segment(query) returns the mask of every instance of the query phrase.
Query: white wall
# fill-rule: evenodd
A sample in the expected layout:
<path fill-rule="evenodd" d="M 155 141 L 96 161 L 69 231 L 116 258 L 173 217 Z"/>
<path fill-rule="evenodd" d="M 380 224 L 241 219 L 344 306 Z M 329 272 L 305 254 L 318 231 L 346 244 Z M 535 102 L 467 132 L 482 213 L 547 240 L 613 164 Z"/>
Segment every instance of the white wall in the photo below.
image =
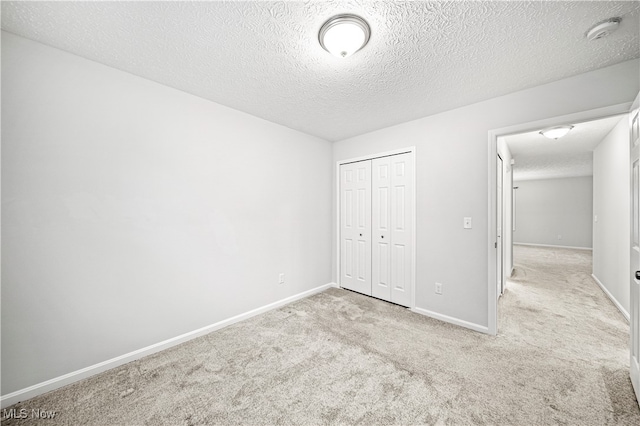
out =
<path fill-rule="evenodd" d="M 617 125 L 594 150 L 593 203 L 593 214 L 598 216 L 598 221 L 593 223 L 593 273 L 628 318 L 630 291 L 630 260 L 629 256 L 630 244 L 630 182 L 629 131 L 628 116 L 624 116 Z"/>
<path fill-rule="evenodd" d="M 510 277 L 513 266 L 513 185 L 513 166 L 511 165 L 512 155 L 508 146 L 502 136 L 497 139 L 497 151 L 503 160 L 503 215 L 504 225 L 503 234 L 504 256 L 504 274 L 505 278 Z M 505 287 L 509 284 L 505 281 Z"/>
<path fill-rule="evenodd" d="M 417 215 L 417 255 L 416 304 L 420 309 L 482 326 L 488 327 L 488 172 L 488 134 L 490 130 L 632 101 L 638 90 L 639 60 L 633 60 L 613 66 L 402 124 L 334 143 L 334 168 L 337 161 L 416 145 Z M 473 230 L 463 230 L 463 219 L 466 215 L 473 217 Z M 443 283 L 443 295 L 436 295 L 434 291 L 435 282 Z M 334 237 L 333 272 L 337 280 L 335 258 L 337 242 Z M 334 236 L 336 223 L 334 204 Z"/>
<path fill-rule="evenodd" d="M 332 149 L 330 143 L 79 57 L 2 32 L 2 391 L 3 395 L 173 337 L 331 282 Z M 278 285 L 278 273 L 286 273 L 286 284 Z"/>
<path fill-rule="evenodd" d="M 592 226 L 591 222 L 593 207 L 593 176 L 581 177 L 517 181 L 513 184 L 518 187 L 516 197 L 516 229 L 514 233 L 514 242 L 522 244 L 532 244 L 586 248 L 592 248 Z"/>

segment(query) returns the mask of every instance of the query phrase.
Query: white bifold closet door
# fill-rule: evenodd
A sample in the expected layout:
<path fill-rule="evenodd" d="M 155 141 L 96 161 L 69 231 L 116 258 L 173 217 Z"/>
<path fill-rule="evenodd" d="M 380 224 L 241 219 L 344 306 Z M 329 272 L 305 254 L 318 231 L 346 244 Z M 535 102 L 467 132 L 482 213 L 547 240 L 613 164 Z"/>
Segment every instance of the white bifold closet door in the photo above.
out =
<path fill-rule="evenodd" d="M 341 213 L 340 217 L 341 225 L 341 286 L 371 296 L 371 161 L 362 161 L 341 166 L 340 175 L 341 201 Z"/>
<path fill-rule="evenodd" d="M 348 164 L 341 166 L 341 283 L 342 287 L 405 306 L 410 306 L 411 300 L 413 197 L 413 172 L 410 152 Z M 366 176 L 370 177 L 369 182 L 359 181 L 361 175 L 366 181 Z M 354 193 L 358 193 L 357 202 L 353 203 Z M 364 271 L 356 275 L 355 271 Z M 352 219 L 357 214 L 357 220 Z M 358 174 L 359 169 L 364 171 Z"/>

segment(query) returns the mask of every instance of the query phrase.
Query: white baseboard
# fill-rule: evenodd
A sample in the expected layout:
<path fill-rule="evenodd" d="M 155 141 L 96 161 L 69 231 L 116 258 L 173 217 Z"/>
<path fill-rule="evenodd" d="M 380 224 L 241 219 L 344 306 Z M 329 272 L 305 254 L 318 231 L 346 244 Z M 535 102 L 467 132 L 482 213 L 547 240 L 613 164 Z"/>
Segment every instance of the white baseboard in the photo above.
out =
<path fill-rule="evenodd" d="M 92 376 L 105 371 L 169 348 L 255 316 L 318 293 L 332 287 L 337 287 L 336 283 L 329 283 L 252 310 L 201 328 L 120 356 L 105 361 L 52 379 L 0 397 L 1 409 L 19 402 L 24 401 L 45 393 Z"/>
<path fill-rule="evenodd" d="M 559 248 L 570 249 L 587 250 L 592 251 L 593 249 L 589 247 L 578 247 L 572 246 L 552 245 L 542 244 L 520 243 L 515 243 L 514 241 L 513 245 L 528 246 L 540 247 Z"/>
<path fill-rule="evenodd" d="M 625 318 L 629 323 L 630 321 L 630 315 L 620 304 L 617 300 L 609 291 L 599 279 L 593 274 L 591 274 L 592 277 L 602 290 L 612 302 Z"/>
<path fill-rule="evenodd" d="M 411 311 L 416 313 L 430 317 L 438 320 L 456 325 L 476 331 L 486 334 L 490 334 L 489 333 L 488 327 L 473 323 L 465 321 L 460 319 L 437 313 L 421 308 L 416 307 L 411 309 Z"/>

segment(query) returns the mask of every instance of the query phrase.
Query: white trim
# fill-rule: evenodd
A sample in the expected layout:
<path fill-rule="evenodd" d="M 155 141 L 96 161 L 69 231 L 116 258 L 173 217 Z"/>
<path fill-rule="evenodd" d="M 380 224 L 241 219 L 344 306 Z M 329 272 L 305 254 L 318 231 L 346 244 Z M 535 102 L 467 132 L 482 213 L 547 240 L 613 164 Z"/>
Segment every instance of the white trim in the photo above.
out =
<path fill-rule="evenodd" d="M 336 280 L 338 288 L 342 288 L 340 285 L 340 279 L 341 275 L 340 270 L 340 249 L 341 245 L 340 236 L 340 165 L 369 160 L 376 158 L 401 154 L 410 152 L 413 170 L 413 215 L 412 224 L 413 228 L 412 237 L 412 265 L 411 288 L 411 299 L 409 308 L 412 309 L 416 307 L 415 294 L 417 263 L 416 248 L 416 243 L 417 201 L 417 190 L 416 149 L 415 145 L 404 148 L 347 159 L 339 160 L 336 161 L 336 209 L 335 213 L 336 223 Z"/>
<path fill-rule="evenodd" d="M 337 287 L 336 283 L 329 283 L 252 310 L 181 335 L 166 340 L 93 365 L 5 395 L 0 398 L 2 408 L 18 403 L 64 386 L 73 383 L 127 363 L 161 351 L 228 326 L 296 301 L 324 291 L 332 287 Z"/>
<path fill-rule="evenodd" d="M 490 334 L 488 327 L 466 321 L 456 318 L 441 314 L 421 308 L 416 307 L 411 309 L 412 312 L 436 319 L 441 321 L 459 326 L 479 332 L 486 334 Z"/>
<path fill-rule="evenodd" d="M 411 149 L 411 157 L 413 172 L 413 197 L 412 195 L 413 203 L 412 226 L 412 267 L 411 290 L 411 299 L 410 308 L 416 308 L 416 297 L 415 299 L 416 290 L 417 257 L 416 253 L 417 231 L 416 227 L 417 221 L 417 185 L 416 152 L 416 148 L 414 145 Z"/>
<path fill-rule="evenodd" d="M 599 279 L 593 274 L 591 274 L 592 277 L 605 294 L 612 302 L 625 318 L 629 323 L 630 321 L 630 316 L 629 314 L 609 291 Z"/>
<path fill-rule="evenodd" d="M 567 246 L 557 245 L 540 244 L 532 243 L 526 243 L 514 242 L 513 245 L 539 247 L 555 248 L 572 249 L 583 250 L 592 251 L 593 249 L 594 248 L 586 247 Z"/>
<path fill-rule="evenodd" d="M 487 290 L 488 302 L 488 313 L 487 324 L 488 334 L 493 335 L 497 335 L 497 311 L 498 307 L 497 294 L 497 276 L 496 272 L 497 258 L 497 232 L 496 228 L 497 214 L 496 210 L 497 186 L 496 174 L 497 162 L 497 142 L 498 134 L 493 131 L 489 131 L 488 168 L 488 183 L 489 187 L 488 194 L 488 226 L 487 230 L 488 234 L 487 242 L 488 252 L 488 286 Z"/>
<path fill-rule="evenodd" d="M 340 284 L 340 279 L 341 275 L 340 268 L 341 264 L 340 259 L 341 254 L 340 249 L 341 245 L 340 236 L 340 162 L 336 162 L 335 179 L 335 190 L 336 204 L 335 202 L 336 209 L 334 219 L 335 217 L 335 232 L 336 238 L 335 242 L 336 252 L 336 276 L 332 278 L 334 278 L 338 288 L 342 288 Z"/>
<path fill-rule="evenodd" d="M 497 137 L 527 132 L 543 128 L 570 123 L 581 122 L 628 113 L 632 102 L 619 104 L 546 119 L 490 130 L 488 134 L 488 237 L 487 243 L 488 251 L 487 259 L 488 263 L 487 281 L 488 297 L 488 332 L 493 335 L 497 335 L 497 329 L 498 307 L 496 293 L 496 253 L 494 247 L 494 240 L 496 233 L 495 225 L 496 219 L 495 203 L 496 195 L 496 182 L 495 178 L 497 147 Z"/>

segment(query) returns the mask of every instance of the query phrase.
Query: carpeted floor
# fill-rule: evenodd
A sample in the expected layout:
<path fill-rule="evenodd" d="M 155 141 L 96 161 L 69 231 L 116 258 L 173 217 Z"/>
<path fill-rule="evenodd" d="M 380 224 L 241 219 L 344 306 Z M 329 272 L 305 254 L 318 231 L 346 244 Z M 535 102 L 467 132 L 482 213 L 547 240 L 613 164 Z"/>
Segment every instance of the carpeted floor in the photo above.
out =
<path fill-rule="evenodd" d="M 2 424 L 138 425 L 257 424 L 477 424 L 506 425 L 563 424 L 579 425 L 640 424 L 640 413 L 628 376 L 628 324 L 590 277 L 592 253 L 585 251 L 515 246 L 516 272 L 499 304 L 499 336 L 492 337 L 427 318 L 391 304 L 335 288 L 300 301 L 12 407 L 57 411 L 54 420 L 8 420 Z"/>

